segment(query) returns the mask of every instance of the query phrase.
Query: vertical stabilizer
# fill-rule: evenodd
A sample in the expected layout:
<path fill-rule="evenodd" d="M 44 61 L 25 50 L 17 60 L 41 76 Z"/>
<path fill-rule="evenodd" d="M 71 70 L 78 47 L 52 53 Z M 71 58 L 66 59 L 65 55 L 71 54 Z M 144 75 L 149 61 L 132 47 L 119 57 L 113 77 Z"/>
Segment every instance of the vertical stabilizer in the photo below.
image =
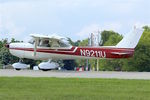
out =
<path fill-rule="evenodd" d="M 116 46 L 118 48 L 135 48 L 137 45 L 141 37 L 144 30 L 139 28 L 134 28 L 131 32 L 126 35 L 125 36 Z"/>

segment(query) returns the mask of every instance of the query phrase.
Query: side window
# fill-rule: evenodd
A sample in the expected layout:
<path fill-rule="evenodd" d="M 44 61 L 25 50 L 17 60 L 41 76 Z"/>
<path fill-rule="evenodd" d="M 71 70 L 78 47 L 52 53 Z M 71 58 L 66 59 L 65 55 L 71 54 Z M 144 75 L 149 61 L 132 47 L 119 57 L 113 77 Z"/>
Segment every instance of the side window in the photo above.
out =
<path fill-rule="evenodd" d="M 39 46 L 44 47 L 50 47 L 49 40 L 40 40 Z"/>
<path fill-rule="evenodd" d="M 38 43 L 39 43 L 38 46 L 42 47 L 46 47 L 55 48 L 53 49 L 57 48 L 56 49 L 60 47 L 65 48 L 69 48 L 70 47 L 69 43 L 61 40 L 57 40 L 53 39 L 55 40 L 45 39 L 40 39 Z"/>
<path fill-rule="evenodd" d="M 61 41 L 59 42 L 60 46 L 61 47 L 68 47 L 68 45 Z"/>
<path fill-rule="evenodd" d="M 59 40 L 54 40 L 50 42 L 52 48 L 53 47 L 56 48 L 54 47 L 59 47 L 66 48 L 71 46 L 66 42 Z"/>
<path fill-rule="evenodd" d="M 52 44 L 51 46 L 54 47 L 60 47 L 59 41 L 52 41 L 51 45 Z"/>

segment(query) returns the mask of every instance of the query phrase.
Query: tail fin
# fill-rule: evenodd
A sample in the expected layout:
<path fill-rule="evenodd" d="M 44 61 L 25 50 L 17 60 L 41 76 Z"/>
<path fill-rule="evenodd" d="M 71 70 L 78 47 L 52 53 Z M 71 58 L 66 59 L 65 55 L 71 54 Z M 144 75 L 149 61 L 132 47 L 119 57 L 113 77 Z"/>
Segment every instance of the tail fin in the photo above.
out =
<path fill-rule="evenodd" d="M 124 37 L 116 46 L 118 48 L 135 48 L 137 45 L 141 37 L 144 30 L 143 29 L 135 28 L 133 29 L 135 30 L 133 30 Z"/>

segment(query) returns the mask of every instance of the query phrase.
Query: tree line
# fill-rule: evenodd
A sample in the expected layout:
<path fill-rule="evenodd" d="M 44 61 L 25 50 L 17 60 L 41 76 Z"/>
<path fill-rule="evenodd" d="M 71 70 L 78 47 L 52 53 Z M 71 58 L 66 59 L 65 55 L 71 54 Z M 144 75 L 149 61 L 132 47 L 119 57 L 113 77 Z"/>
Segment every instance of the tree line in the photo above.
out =
<path fill-rule="evenodd" d="M 135 50 L 134 56 L 132 58 L 124 59 L 100 59 L 99 62 L 99 70 L 104 71 L 142 71 L 150 71 L 150 27 L 146 26 L 144 26 L 144 31 L 142 36 Z M 5 48 L 5 44 L 9 43 L 7 39 L 3 39 L 1 40 L 0 41 L 0 67 L 2 68 L 3 65 L 12 64 L 19 61 L 19 58 L 12 56 L 7 48 Z M 104 46 L 113 46 L 117 44 L 123 37 L 123 36 L 118 33 L 117 32 L 104 30 L 101 34 L 101 35 L 103 42 L 101 45 Z M 73 68 L 75 67 L 82 66 L 86 66 L 86 59 L 79 59 L 77 60 L 59 60 L 58 63 L 63 67 L 69 70 L 75 69 Z M 72 38 L 68 38 L 69 43 L 74 46 L 88 46 L 88 39 L 80 40 L 75 41 L 75 42 L 70 39 Z M 37 61 L 29 59 L 23 59 L 24 63 L 32 65 L 31 66 L 31 68 L 35 65 L 39 64 L 42 61 Z M 89 60 L 89 65 L 91 68 L 95 68 L 96 66 L 96 60 Z M 18 41 L 13 38 L 12 38 L 10 42 L 10 43 L 15 42 L 21 42 L 23 41 Z"/>

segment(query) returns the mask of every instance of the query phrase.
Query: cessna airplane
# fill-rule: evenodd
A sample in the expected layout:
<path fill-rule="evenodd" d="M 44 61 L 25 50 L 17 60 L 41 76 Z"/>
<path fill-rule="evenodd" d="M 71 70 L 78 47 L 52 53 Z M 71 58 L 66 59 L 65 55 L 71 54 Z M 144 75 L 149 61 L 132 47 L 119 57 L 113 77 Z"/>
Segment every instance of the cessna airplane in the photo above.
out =
<path fill-rule="evenodd" d="M 37 60 L 50 60 L 47 62 L 43 62 L 38 65 L 39 68 L 43 70 L 47 70 L 54 69 L 60 66 L 58 65 L 60 64 L 51 61 L 51 59 L 94 59 L 108 59 L 115 58 L 113 59 L 120 58 L 127 58 L 132 57 L 134 53 L 134 49 L 138 43 L 139 40 L 143 32 L 143 29 L 135 28 L 131 31 L 131 32 L 124 37 L 116 46 L 108 46 L 90 47 L 92 46 L 84 47 L 78 47 L 72 46 L 68 43 L 67 43 L 65 38 L 55 35 L 45 35 L 31 34 L 32 40 L 31 40 L 27 43 L 11 43 L 6 46 L 9 50 L 11 54 L 18 57 L 22 59 L 25 58 Z M 22 63 L 23 62 L 17 62 L 19 63 L 15 63 L 12 65 L 15 69 L 19 70 L 25 68 L 27 68 L 27 65 Z"/>

